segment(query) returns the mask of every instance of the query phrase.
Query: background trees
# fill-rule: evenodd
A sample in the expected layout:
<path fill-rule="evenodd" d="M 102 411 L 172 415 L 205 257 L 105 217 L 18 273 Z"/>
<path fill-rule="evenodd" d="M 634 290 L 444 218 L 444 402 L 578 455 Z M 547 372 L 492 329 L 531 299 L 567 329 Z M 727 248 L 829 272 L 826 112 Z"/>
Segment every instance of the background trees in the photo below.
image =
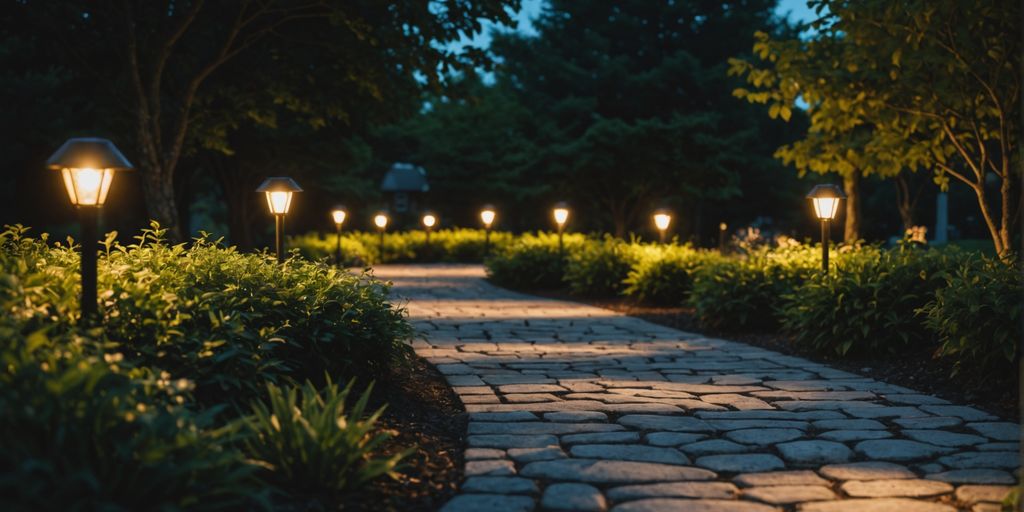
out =
<path fill-rule="evenodd" d="M 803 170 L 840 173 L 845 176 L 877 174 L 890 177 L 921 169 L 934 172 L 936 183 L 945 188 L 952 179 L 966 185 L 976 197 L 978 208 L 998 253 L 1004 257 L 1012 251 L 1021 201 L 1019 147 L 1020 72 L 1019 3 L 1008 1 L 982 2 L 866 1 L 813 0 L 821 17 L 811 25 L 817 32 L 806 40 L 775 38 L 760 32 L 754 48 L 764 67 L 740 60 L 733 60 L 731 72 L 745 77 L 755 90 L 737 89 L 736 94 L 753 102 L 770 104 L 770 114 L 785 117 L 797 104 L 806 103 L 811 125 L 804 139 L 779 149 L 777 155 Z"/>

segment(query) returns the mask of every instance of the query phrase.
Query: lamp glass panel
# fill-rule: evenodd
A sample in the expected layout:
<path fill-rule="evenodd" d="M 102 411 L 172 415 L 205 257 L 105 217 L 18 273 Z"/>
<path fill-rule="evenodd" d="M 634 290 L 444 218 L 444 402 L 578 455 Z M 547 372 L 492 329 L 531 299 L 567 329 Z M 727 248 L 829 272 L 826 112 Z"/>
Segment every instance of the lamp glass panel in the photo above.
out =
<path fill-rule="evenodd" d="M 377 227 L 382 229 L 386 227 L 388 223 L 388 216 L 381 214 L 379 214 L 374 217 L 374 222 Z"/>
<path fill-rule="evenodd" d="M 293 192 L 288 191 L 268 191 L 266 194 L 268 205 L 270 212 L 275 215 L 283 215 L 288 213 Z"/>
<path fill-rule="evenodd" d="M 434 226 L 436 223 L 436 217 L 428 214 L 429 215 L 424 215 L 422 221 L 424 225 L 425 226 L 429 228 Z"/>
<path fill-rule="evenodd" d="M 671 222 L 671 215 L 663 213 L 659 213 L 654 215 L 654 221 L 656 226 L 658 230 L 664 231 L 668 228 Z"/>
<path fill-rule="evenodd" d="M 108 194 L 114 171 L 110 169 L 78 168 L 63 168 L 62 177 L 71 203 L 77 206 L 102 206 Z"/>
<path fill-rule="evenodd" d="M 560 225 L 565 224 L 568 218 L 569 214 L 569 210 L 564 208 L 557 208 L 553 210 L 553 214 L 555 222 Z"/>
<path fill-rule="evenodd" d="M 486 226 L 490 226 L 494 221 L 496 216 L 496 212 L 492 210 L 483 210 L 480 214 L 481 220 Z"/>
<path fill-rule="evenodd" d="M 331 214 L 332 214 L 332 218 L 335 224 L 340 225 L 345 221 L 346 217 L 346 212 L 343 210 L 333 210 Z"/>
<path fill-rule="evenodd" d="M 837 212 L 839 203 L 839 198 L 814 198 L 812 201 L 815 209 L 815 213 L 818 218 L 824 220 L 830 220 L 834 218 Z"/>

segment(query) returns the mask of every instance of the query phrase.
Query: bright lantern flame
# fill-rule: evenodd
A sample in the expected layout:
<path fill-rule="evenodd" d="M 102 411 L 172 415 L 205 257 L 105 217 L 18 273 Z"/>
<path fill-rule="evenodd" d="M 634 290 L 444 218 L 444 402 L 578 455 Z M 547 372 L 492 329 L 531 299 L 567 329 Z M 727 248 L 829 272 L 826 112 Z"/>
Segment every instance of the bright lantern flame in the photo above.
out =
<path fill-rule="evenodd" d="M 822 220 L 833 220 L 837 212 L 840 199 L 838 198 L 813 198 L 812 200 L 815 210 L 816 216 Z"/>
<path fill-rule="evenodd" d="M 425 227 L 431 228 L 435 225 L 437 220 L 435 216 L 430 214 L 428 214 L 423 216 L 422 221 Z"/>
<path fill-rule="evenodd" d="M 269 210 L 274 215 L 284 215 L 288 213 L 293 193 L 289 191 L 267 191 L 266 196 Z"/>
<path fill-rule="evenodd" d="M 374 218 L 374 223 L 378 228 L 382 229 L 386 228 L 389 219 L 386 215 L 382 214 L 377 214 Z"/>
<path fill-rule="evenodd" d="M 671 215 L 664 213 L 658 213 L 654 215 L 654 222 L 658 230 L 662 231 L 666 230 L 669 226 L 671 222 Z"/>
<path fill-rule="evenodd" d="M 339 226 L 345 222 L 346 216 L 346 211 L 339 209 L 331 211 L 332 218 L 335 224 Z"/>
<path fill-rule="evenodd" d="M 114 170 L 110 169 L 78 168 L 63 168 L 62 175 L 65 186 L 72 204 L 79 206 L 102 206 L 106 199 L 112 179 Z"/>
<path fill-rule="evenodd" d="M 480 212 L 481 219 L 485 226 L 489 228 L 494 221 L 496 216 L 496 212 L 492 210 L 488 209 Z"/>
<path fill-rule="evenodd" d="M 554 221 L 560 226 L 565 224 L 569 216 L 569 210 L 565 208 L 555 208 L 553 211 Z"/>

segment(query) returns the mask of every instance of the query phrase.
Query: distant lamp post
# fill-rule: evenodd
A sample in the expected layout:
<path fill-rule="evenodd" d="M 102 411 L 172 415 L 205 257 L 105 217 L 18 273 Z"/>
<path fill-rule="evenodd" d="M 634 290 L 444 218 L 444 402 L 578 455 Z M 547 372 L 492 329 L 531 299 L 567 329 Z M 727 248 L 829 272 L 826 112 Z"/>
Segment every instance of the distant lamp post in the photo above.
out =
<path fill-rule="evenodd" d="M 828 273 L 828 269 L 830 232 L 830 221 L 835 218 L 839 205 L 840 201 L 846 197 L 842 189 L 835 185 L 829 184 L 817 185 L 810 191 L 806 197 L 811 199 L 817 218 L 821 220 L 822 256 L 822 269 L 824 273 Z"/>
<path fill-rule="evenodd" d="M 378 229 L 379 233 L 379 262 L 384 263 L 384 235 L 389 222 L 389 218 L 386 213 L 380 212 L 374 216 L 374 223 Z"/>
<path fill-rule="evenodd" d="M 728 227 L 727 223 L 721 222 L 719 225 L 719 252 L 725 252 L 726 246 L 726 239 Z"/>
<path fill-rule="evenodd" d="M 558 232 L 559 253 L 564 255 L 564 245 L 563 236 L 565 224 L 566 224 L 570 213 L 567 203 L 563 202 L 559 202 L 554 207 L 552 211 L 555 222 L 557 226 Z"/>
<path fill-rule="evenodd" d="M 659 240 L 664 245 L 666 232 L 670 225 L 672 220 L 671 212 L 663 209 L 655 212 L 653 216 L 654 223 L 659 232 Z"/>
<path fill-rule="evenodd" d="M 255 191 L 265 193 L 269 211 L 275 218 L 275 250 L 279 264 L 284 261 L 284 221 L 292 203 L 293 193 L 303 191 L 294 180 L 288 177 L 268 177 Z"/>
<path fill-rule="evenodd" d="M 484 255 L 489 254 L 490 246 L 490 233 L 493 222 L 494 223 L 496 216 L 496 211 L 494 207 L 490 205 L 485 205 L 480 212 L 480 217 L 485 229 L 485 246 Z"/>
<path fill-rule="evenodd" d="M 331 212 L 331 216 L 336 228 L 336 261 L 337 265 L 341 266 L 343 260 L 341 240 L 341 234 L 342 226 L 347 216 L 347 211 L 345 207 L 341 205 L 336 205 Z"/>
<path fill-rule="evenodd" d="M 437 220 L 436 216 L 431 213 L 427 213 L 422 216 L 422 221 L 425 231 L 426 240 L 425 241 L 428 251 L 429 251 L 431 231 L 436 224 Z"/>
<path fill-rule="evenodd" d="M 99 138 L 73 138 L 68 140 L 47 160 L 46 165 L 49 169 L 60 171 L 71 203 L 77 208 L 81 227 L 81 321 L 84 325 L 97 316 L 97 265 L 98 219 L 99 211 L 106 201 L 115 171 L 126 171 L 134 169 L 132 165 L 110 140 Z"/>

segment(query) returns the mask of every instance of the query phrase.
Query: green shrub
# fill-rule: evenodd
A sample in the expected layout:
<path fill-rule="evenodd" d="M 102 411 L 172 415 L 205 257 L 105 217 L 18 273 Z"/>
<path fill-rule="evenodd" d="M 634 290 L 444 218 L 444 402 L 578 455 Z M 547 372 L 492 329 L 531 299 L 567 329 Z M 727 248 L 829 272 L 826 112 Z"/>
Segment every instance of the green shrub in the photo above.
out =
<path fill-rule="evenodd" d="M 297 250 L 304 258 L 316 261 L 322 261 L 329 264 L 337 264 L 337 237 L 333 234 L 323 235 L 317 232 L 311 232 L 306 234 L 288 237 L 286 247 L 290 250 Z M 342 265 L 346 267 L 365 267 L 373 262 L 373 254 L 364 244 L 365 240 L 361 238 L 357 239 L 344 231 L 341 238 L 342 260 Z"/>
<path fill-rule="evenodd" d="M 775 249 L 764 249 L 753 252 L 746 258 L 714 258 L 699 267 L 695 272 L 690 301 L 702 326 L 722 330 L 754 330 L 775 331 L 779 325 L 777 308 L 781 298 L 809 276 L 819 271 L 821 262 L 814 256 L 819 249 L 798 245 Z"/>
<path fill-rule="evenodd" d="M 616 296 L 624 286 L 624 282 L 635 260 L 635 246 L 606 234 L 602 240 L 587 240 L 573 249 L 567 256 L 563 279 L 573 294 L 584 296 Z"/>
<path fill-rule="evenodd" d="M 459 228 L 439 230 L 431 233 L 429 246 L 424 231 L 388 232 L 384 234 L 384 255 L 380 255 L 380 234 L 376 232 L 344 232 L 341 240 L 345 266 L 360 266 L 383 263 L 436 262 L 480 262 L 484 260 L 486 243 L 484 230 Z M 325 261 L 333 263 L 336 258 L 336 238 L 332 233 L 324 236 L 316 232 L 288 238 L 288 247 L 297 249 L 302 256 L 308 259 Z M 513 236 L 506 232 L 492 232 L 490 238 L 491 250 L 498 250 L 512 242 Z"/>
<path fill-rule="evenodd" d="M 940 345 L 935 355 L 955 359 L 955 373 L 965 372 L 995 380 L 1011 380 L 1016 373 L 1015 363 L 1020 356 L 1022 301 L 1024 290 L 1021 281 L 1021 270 L 1018 265 L 1005 263 L 994 259 L 984 258 L 968 260 L 941 275 L 945 285 L 936 291 L 933 299 L 921 309 L 926 327 L 939 337 Z"/>
<path fill-rule="evenodd" d="M 372 453 L 391 436 L 385 432 L 374 434 L 375 424 L 383 411 L 383 407 L 363 418 L 372 387 L 365 390 L 349 412 L 345 412 L 345 403 L 353 387 L 352 381 L 342 390 L 328 378 L 321 393 L 308 380 L 301 389 L 294 387 L 282 388 L 269 383 L 267 387 L 267 401 L 254 402 L 251 415 L 243 419 L 253 435 L 245 440 L 244 445 L 248 455 L 268 466 L 271 478 L 285 488 L 299 492 L 330 493 L 355 488 L 382 475 L 394 476 L 395 467 L 413 450 L 407 450 L 385 458 L 373 458 Z"/>
<path fill-rule="evenodd" d="M 942 271 L 955 265 L 960 253 L 952 250 L 931 250 L 906 246 L 900 248 L 841 260 L 828 275 L 816 274 L 785 296 L 781 313 L 785 330 L 793 334 L 795 342 L 822 351 L 830 351 L 841 355 L 892 352 L 910 346 L 929 342 L 932 337 L 915 311 L 926 305 L 945 284 Z"/>
<path fill-rule="evenodd" d="M 88 354 L 100 348 L 95 342 L 71 334 L 51 339 L 40 331 L 24 336 L 16 322 L 5 321 L 1 324 L 0 371 L 0 510 L 208 510 L 249 509 L 266 504 L 265 486 L 255 479 L 255 469 L 233 445 L 240 435 L 234 425 L 215 427 L 216 408 L 195 414 L 183 405 L 190 382 L 156 376 L 118 361 L 117 352 L 106 352 L 104 357 Z"/>
<path fill-rule="evenodd" d="M 716 253 L 694 249 L 689 245 L 637 245 L 634 250 L 635 260 L 624 282 L 623 294 L 646 303 L 661 305 L 682 305 L 688 301 L 692 287 L 694 274 L 702 266 L 709 263 Z"/>
<path fill-rule="evenodd" d="M 558 234 L 540 232 L 535 234 L 523 234 L 510 245 L 492 251 L 492 255 L 485 262 L 489 278 L 498 285 L 516 289 L 552 289 L 562 286 L 566 263 L 564 255 L 559 253 Z M 576 250 L 584 243 L 584 236 L 579 234 L 566 234 L 564 239 L 566 255 Z"/>

